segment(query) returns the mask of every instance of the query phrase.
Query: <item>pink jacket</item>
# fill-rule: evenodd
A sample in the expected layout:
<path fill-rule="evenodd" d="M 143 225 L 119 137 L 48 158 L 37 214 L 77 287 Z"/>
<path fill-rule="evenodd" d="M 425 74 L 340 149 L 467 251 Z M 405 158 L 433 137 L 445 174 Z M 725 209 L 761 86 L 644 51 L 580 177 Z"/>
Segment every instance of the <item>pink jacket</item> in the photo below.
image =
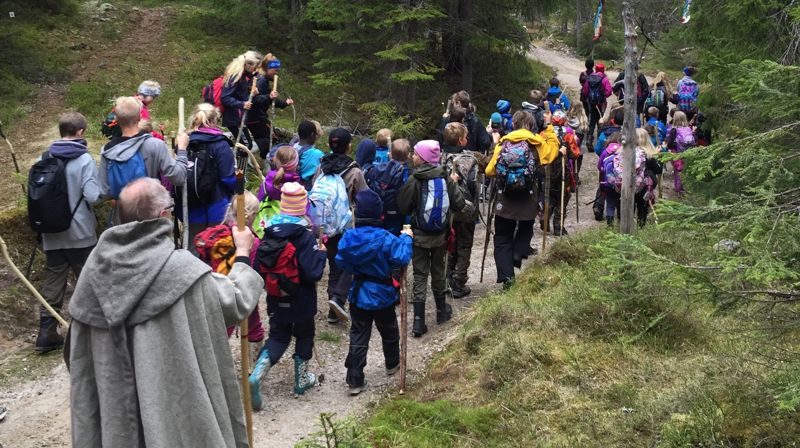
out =
<path fill-rule="evenodd" d="M 607 98 L 612 95 L 612 87 L 611 83 L 608 78 L 604 72 L 599 72 L 603 77 L 602 81 L 604 92 L 605 97 Z M 582 95 L 587 98 L 589 94 L 589 89 L 588 76 L 587 79 L 584 83 L 582 87 Z"/>

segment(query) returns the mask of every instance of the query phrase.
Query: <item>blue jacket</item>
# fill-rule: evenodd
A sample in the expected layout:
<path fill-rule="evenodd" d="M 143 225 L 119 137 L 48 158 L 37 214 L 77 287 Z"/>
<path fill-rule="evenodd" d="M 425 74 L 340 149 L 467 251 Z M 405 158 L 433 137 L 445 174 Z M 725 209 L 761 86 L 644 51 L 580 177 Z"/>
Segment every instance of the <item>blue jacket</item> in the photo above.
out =
<path fill-rule="evenodd" d="M 389 148 L 387 147 L 377 147 L 376 150 L 375 158 L 374 163 L 377 164 L 385 162 L 388 162 L 390 158 L 389 155 Z"/>
<path fill-rule="evenodd" d="M 223 85 L 221 95 L 221 101 L 224 107 L 223 116 L 223 125 L 227 127 L 239 127 L 244 109 L 244 103 L 248 100 L 252 81 L 252 74 L 245 73 L 241 77 L 238 82 Z"/>
<path fill-rule="evenodd" d="M 354 280 L 350 290 L 349 297 L 350 303 L 365 310 L 374 310 L 383 309 L 394 305 L 399 299 L 398 291 L 393 285 L 391 280 L 392 270 L 407 265 L 411 259 L 412 251 L 412 237 L 403 234 L 398 238 L 384 229 L 372 226 L 355 227 L 345 232 L 338 245 L 338 252 L 335 258 L 337 265 L 346 272 L 354 274 Z M 358 295 L 354 297 L 355 288 L 358 288 Z"/>
<path fill-rule="evenodd" d="M 647 122 L 648 125 L 655 126 L 657 127 L 657 138 L 652 138 L 654 147 L 655 145 L 657 148 L 659 143 L 664 144 L 666 141 L 667 132 L 667 128 L 665 124 L 656 118 L 650 118 Z"/>
<path fill-rule="evenodd" d="M 297 171 L 299 174 L 303 183 L 307 190 L 310 190 L 313 183 L 313 179 L 320 167 L 320 160 L 324 157 L 325 153 L 313 145 L 307 144 L 302 144 L 298 142 L 294 146 L 299 155 L 299 162 Z"/>
<path fill-rule="evenodd" d="M 219 177 L 219 182 L 216 190 L 214 202 L 205 206 L 189 207 L 189 224 L 204 224 L 208 226 L 219 224 L 223 221 L 225 214 L 235 187 L 235 160 L 228 140 L 220 132 L 219 134 L 201 131 L 195 131 L 190 134 L 190 143 L 200 143 L 209 144 L 209 150 L 211 157 L 215 160 Z"/>
<path fill-rule="evenodd" d="M 606 139 L 615 132 L 621 132 L 621 128 L 618 126 L 611 125 L 605 127 L 599 131 L 599 134 L 594 150 L 597 155 L 600 156 L 605 148 L 606 144 Z"/>
<path fill-rule="evenodd" d="M 550 113 L 554 113 L 557 109 L 557 107 L 555 103 L 556 99 L 560 99 L 561 104 L 558 108 L 559 108 L 565 112 L 569 111 L 570 107 L 570 102 L 568 96 L 558 87 L 550 87 L 547 92 L 547 99 L 549 102 Z"/>
<path fill-rule="evenodd" d="M 288 323 L 304 322 L 313 319 L 317 311 L 317 291 L 316 284 L 322 277 L 327 259 L 326 251 L 319 250 L 316 239 L 311 231 L 305 226 L 299 224 L 283 223 L 269 226 L 266 230 L 261 244 L 270 239 L 287 239 L 295 246 L 299 272 L 300 282 L 297 295 L 283 298 L 267 295 L 267 314 L 277 322 Z M 259 256 L 257 251 L 255 266 L 256 271 L 261 272 L 259 268 Z"/>

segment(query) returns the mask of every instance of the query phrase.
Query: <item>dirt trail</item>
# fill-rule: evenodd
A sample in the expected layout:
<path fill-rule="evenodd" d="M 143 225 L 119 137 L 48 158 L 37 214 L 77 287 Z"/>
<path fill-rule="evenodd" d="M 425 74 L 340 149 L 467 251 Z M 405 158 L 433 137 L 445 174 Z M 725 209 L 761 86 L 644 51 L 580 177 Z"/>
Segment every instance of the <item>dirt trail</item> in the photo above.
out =
<path fill-rule="evenodd" d="M 348 328 L 343 324 L 330 325 L 325 322 L 327 306 L 321 293 L 317 321 L 317 360 L 311 360 L 312 372 L 325 375 L 325 381 L 301 397 L 292 395 L 293 370 L 290 347 L 281 363 L 272 369 L 265 385 L 265 409 L 254 414 L 256 447 L 290 447 L 318 429 L 318 417 L 321 412 L 336 413 L 339 417 L 363 415 L 375 400 L 396 393 L 397 376 L 389 377 L 385 375 L 379 334 L 374 330 L 365 373 L 370 388 L 358 397 L 350 397 L 344 380 L 346 371 L 344 365 L 348 344 Z M 46 379 L 23 382 L 10 390 L 0 390 L 0 402 L 9 407 L 9 414 L 0 425 L 0 447 L 28 448 L 39 447 L 65 447 L 70 445 L 69 420 L 69 377 L 64 365 L 58 364 Z M 455 319 L 444 325 L 436 325 L 432 298 L 428 297 L 428 313 L 429 333 L 420 339 L 409 338 L 409 380 L 411 384 L 420 377 L 431 357 L 459 332 L 459 321 L 473 301 L 498 289 L 491 245 L 488 250 L 484 283 L 479 282 L 485 227 L 478 224 L 470 269 L 470 285 L 474 292 L 469 298 L 454 301 Z M 580 222 L 575 219 L 575 199 L 567 206 L 565 227 L 572 235 L 598 225 L 587 202 L 593 200 L 597 176 L 595 154 L 586 154 L 581 175 L 582 185 L 579 190 Z M 577 87 L 578 75 L 583 66 L 583 62 L 540 47 L 532 50 L 532 55 L 560 70 L 563 82 L 569 87 Z M 537 225 L 533 242 L 538 249 L 541 245 L 542 235 Z M 231 346 L 236 360 L 239 352 L 237 338 L 231 338 Z M 321 283 L 318 289 L 323 292 L 325 285 Z M 556 240 L 550 237 L 548 245 Z"/>

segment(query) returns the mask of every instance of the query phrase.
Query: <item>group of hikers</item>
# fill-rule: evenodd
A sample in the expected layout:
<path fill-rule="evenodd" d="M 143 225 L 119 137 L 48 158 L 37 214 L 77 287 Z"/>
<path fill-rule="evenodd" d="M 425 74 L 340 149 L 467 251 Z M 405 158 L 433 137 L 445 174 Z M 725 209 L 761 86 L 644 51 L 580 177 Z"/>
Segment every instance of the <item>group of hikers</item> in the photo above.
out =
<path fill-rule="evenodd" d="M 483 221 L 493 233 L 496 281 L 510 288 L 523 260 L 536 253 L 532 243 L 536 219 L 546 234 L 565 235 L 565 209 L 578 184 L 585 146 L 599 155 L 600 182 L 594 208 L 597 219 L 612 222 L 620 202 L 622 109 L 612 109 L 607 123 L 600 123 L 612 94 L 625 95 L 606 78 L 604 65 L 588 60 L 579 99 L 570 99 L 555 77 L 547 90 L 534 90 L 515 112 L 509 100 L 499 100 L 487 126 L 481 122 L 466 90 L 454 93 L 433 138 L 412 143 L 383 128 L 353 147 L 353 135 L 342 127 L 327 132 L 328 152 L 317 146 L 325 134 L 319 122 L 303 119 L 286 142 L 276 137 L 267 110 L 290 105 L 275 89 L 280 60 L 250 51 L 233 59 L 222 76 L 203 89 L 202 102 L 194 107 L 187 132 L 176 136 L 173 151 L 153 129 L 147 106 L 161 94 L 158 82 L 144 81 L 134 96 L 118 98 L 102 129 L 111 139 L 101 148 L 99 168 L 87 149 L 85 117 L 69 111 L 59 119 L 60 136 L 30 171 L 29 213 L 33 228 L 41 233 L 46 257 L 42 294 L 53 308 L 61 310 L 70 269 L 78 279 L 68 310 L 72 319 L 67 344 L 56 330 L 57 322 L 43 307 L 35 349 L 43 353 L 63 346 L 71 374 L 73 442 L 77 446 L 179 446 L 241 446 L 245 438 L 241 402 L 228 341 L 236 323 L 247 318 L 254 365 L 249 377 L 252 409 L 262 409 L 271 392 L 261 387 L 271 368 L 279 362 L 294 338 L 294 393 L 303 394 L 318 382 L 308 365 L 314 351 L 318 285 L 327 266 L 327 323 L 350 322 L 350 343 L 345 365 L 349 394 L 358 395 L 366 386 L 364 371 L 373 322 L 381 336 L 386 375 L 394 375 L 400 367 L 400 333 L 395 306 L 400 302 L 408 263 L 412 262 L 413 337 L 421 337 L 429 331 L 425 315 L 429 276 L 437 325 L 452 319 L 451 299 L 471 294 L 469 270 L 477 222 Z M 698 143 L 697 85 L 690 66 L 675 91 L 664 73 L 636 93 L 648 92 L 638 109 L 648 117 L 637 131 L 636 206 L 643 226 L 663 166 L 655 156 L 661 149 L 679 152 Z M 97 220 L 91 206 L 105 200 L 113 201 L 109 227 L 97 238 Z M 243 172 L 254 165 L 268 167 L 255 193 L 242 189 Z M 177 232 L 189 232 L 190 250 L 176 250 Z M 265 294 L 268 323 L 266 330 L 257 303 Z M 667 100 L 678 104 L 667 128 Z M 181 188 L 186 190 L 188 216 L 183 217 Z M 686 99 L 686 85 L 694 85 L 693 100 Z M 680 184 L 676 160 L 676 191 Z"/>

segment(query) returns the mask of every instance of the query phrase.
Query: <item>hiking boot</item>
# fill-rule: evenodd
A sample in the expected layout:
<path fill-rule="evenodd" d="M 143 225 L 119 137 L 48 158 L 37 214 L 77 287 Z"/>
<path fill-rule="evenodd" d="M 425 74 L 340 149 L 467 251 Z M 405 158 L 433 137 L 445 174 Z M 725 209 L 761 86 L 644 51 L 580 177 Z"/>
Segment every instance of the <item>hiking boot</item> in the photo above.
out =
<path fill-rule="evenodd" d="M 554 228 L 553 236 L 568 236 L 568 233 L 566 229 L 564 228 Z"/>
<path fill-rule="evenodd" d="M 349 321 L 350 319 L 349 314 L 344 307 L 346 305 L 342 302 L 341 302 L 336 298 L 332 298 L 329 302 L 330 307 L 328 319 L 328 323 L 335 323 L 342 319 Z M 331 319 L 331 312 L 336 318 L 336 320 L 332 322 Z"/>
<path fill-rule="evenodd" d="M 454 281 L 454 285 L 451 288 L 452 294 L 455 299 L 459 299 L 467 296 L 471 294 L 471 289 L 468 285 L 456 283 Z"/>
<path fill-rule="evenodd" d="M 365 391 L 367 386 L 366 380 L 361 386 L 349 386 L 349 394 L 352 396 L 356 396 Z"/>
<path fill-rule="evenodd" d="M 425 302 L 414 302 L 413 305 L 414 320 L 413 321 L 412 333 L 413 337 L 420 337 L 426 333 L 427 333 L 428 329 L 425 323 Z"/>
<path fill-rule="evenodd" d="M 316 375 L 308 371 L 308 360 L 302 360 L 298 355 L 294 355 L 294 370 L 295 376 L 294 393 L 300 395 L 304 394 L 305 391 L 315 386 L 316 384 Z"/>
<path fill-rule="evenodd" d="M 50 316 L 44 316 L 40 318 L 40 326 L 38 335 L 35 344 L 35 349 L 38 353 L 42 354 L 61 348 L 64 343 L 64 338 L 57 333 L 58 323 L 54 317 Z"/>
<path fill-rule="evenodd" d="M 506 291 L 512 288 L 515 282 L 515 278 L 511 277 L 506 279 L 501 283 L 503 283 L 502 290 Z"/>
<path fill-rule="evenodd" d="M 398 372 L 400 368 L 400 364 L 398 363 L 397 365 L 391 368 L 387 368 L 386 370 L 386 374 L 387 376 L 391 376 Z"/>
<path fill-rule="evenodd" d="M 436 307 L 436 316 L 437 324 L 442 324 L 452 319 L 452 309 L 450 305 L 446 303 L 445 295 L 439 297 L 435 297 Z"/>
<path fill-rule="evenodd" d="M 248 379 L 250 385 L 251 405 L 254 411 L 257 411 L 263 408 L 261 385 L 263 380 L 266 376 L 272 366 L 268 351 L 264 347 L 260 352 L 255 364 L 254 368 Z"/>

